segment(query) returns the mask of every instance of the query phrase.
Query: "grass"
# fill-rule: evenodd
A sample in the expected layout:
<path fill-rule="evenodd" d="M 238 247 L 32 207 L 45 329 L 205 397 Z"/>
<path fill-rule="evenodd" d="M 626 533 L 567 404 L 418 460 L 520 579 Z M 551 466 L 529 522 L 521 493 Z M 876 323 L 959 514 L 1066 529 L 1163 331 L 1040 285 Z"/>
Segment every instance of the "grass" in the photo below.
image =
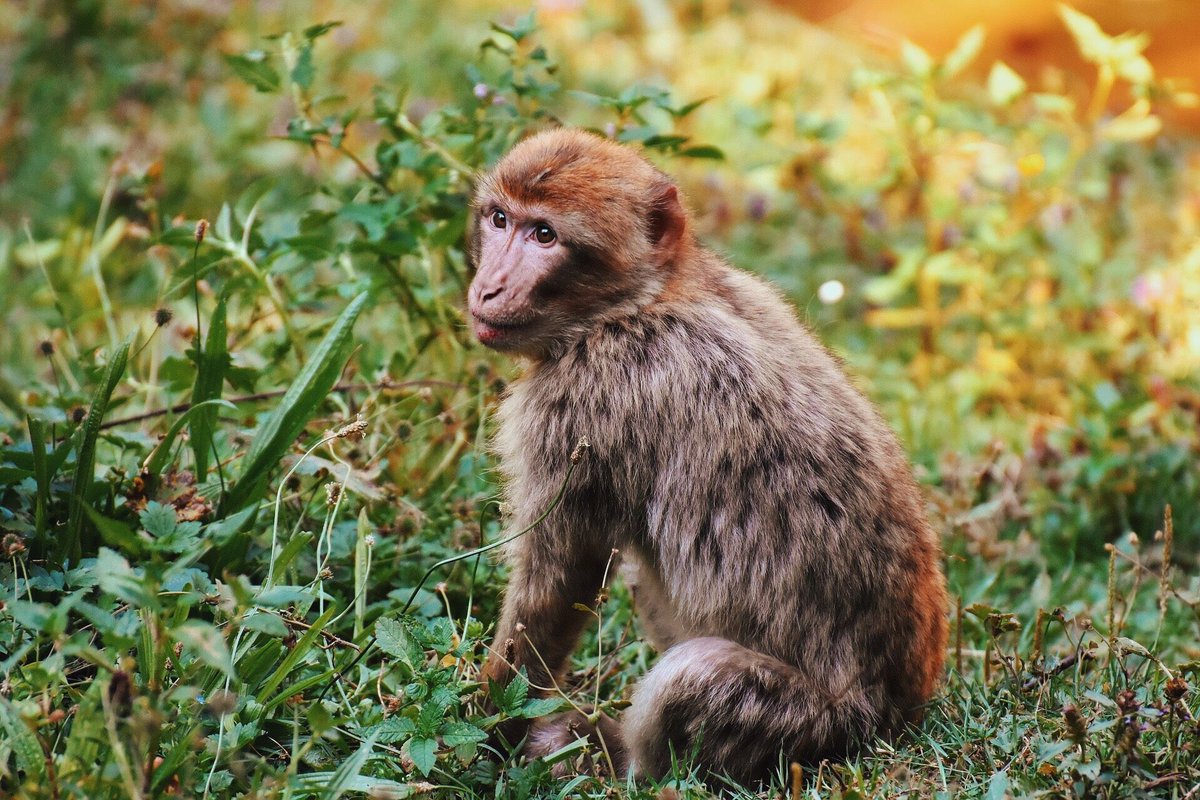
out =
<path fill-rule="evenodd" d="M 214 15 L 184 9 L 58 8 L 0 18 L 0 30 L 21 35 L 6 105 L 22 124 L 0 128 L 0 304 L 7 332 L 0 344 L 0 795 L 19 797 L 876 797 L 1197 797 L 1200 775 L 1196 674 L 1200 667 L 1200 382 L 1195 142 L 1154 128 L 1158 108 L 1187 98 L 1154 74 L 1125 89 L 1152 102 L 1105 113 L 1109 84 L 1055 89 L 969 75 L 975 33 L 950 54 L 876 58 L 767 9 L 678 14 L 656 38 L 638 6 L 615 2 L 486 24 L 473 2 L 348 7 L 339 26 L 309 7 Z M 697 778 L 685 754 L 667 781 L 632 785 L 595 775 L 555 779 L 554 764 L 604 764 L 577 746 L 538 762 L 488 753 L 487 734 L 500 720 L 596 703 L 616 712 L 653 659 L 620 579 L 610 581 L 560 690 L 543 697 L 518 682 L 483 707 L 478 679 L 505 576 L 488 552 L 507 536 L 489 439 L 491 410 L 515 367 L 471 342 L 460 312 L 467 275 L 461 240 L 471 177 L 526 131 L 558 120 L 592 126 L 648 151 L 688 189 L 704 240 L 777 283 L 856 374 L 909 446 L 943 542 L 953 607 L 946 679 L 919 729 L 846 760 L 798 770 L 782 761 L 771 786 L 743 787 Z M 1134 51 L 1069 17 L 1099 66 Z"/>

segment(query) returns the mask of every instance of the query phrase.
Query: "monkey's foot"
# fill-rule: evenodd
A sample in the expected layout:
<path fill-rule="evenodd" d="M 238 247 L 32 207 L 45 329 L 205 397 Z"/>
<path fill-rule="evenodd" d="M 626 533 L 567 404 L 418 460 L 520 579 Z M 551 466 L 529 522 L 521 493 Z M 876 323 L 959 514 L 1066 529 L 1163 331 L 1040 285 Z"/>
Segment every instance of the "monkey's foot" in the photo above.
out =
<path fill-rule="evenodd" d="M 540 719 L 535 721 L 524 749 L 525 754 L 531 758 L 545 757 L 557 752 L 579 740 L 585 740 L 589 746 L 578 754 L 553 765 L 551 773 L 560 778 L 578 774 L 586 774 L 624 779 L 628 770 L 628 756 L 620 728 L 616 721 L 601 714 L 594 725 L 579 711 L 571 711 Z"/>

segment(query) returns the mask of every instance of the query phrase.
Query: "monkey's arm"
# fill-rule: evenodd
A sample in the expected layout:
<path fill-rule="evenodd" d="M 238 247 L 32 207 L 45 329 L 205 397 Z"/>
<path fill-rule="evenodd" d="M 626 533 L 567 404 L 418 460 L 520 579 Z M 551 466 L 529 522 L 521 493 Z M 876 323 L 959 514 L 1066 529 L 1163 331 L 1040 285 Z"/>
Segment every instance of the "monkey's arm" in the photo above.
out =
<path fill-rule="evenodd" d="M 591 607 L 600 588 L 604 567 L 603 563 L 587 554 L 572 553 L 569 546 L 554 549 L 545 541 L 535 541 L 521 548 L 513 555 L 511 572 L 500 621 L 490 654 L 484 668 L 484 679 L 507 684 L 521 667 L 525 668 L 533 690 L 543 694 L 550 692 L 561 675 L 583 627 L 592 615 L 576 608 L 577 603 Z"/>
<path fill-rule="evenodd" d="M 554 548 L 544 539 L 520 548 L 511 558 L 512 568 L 500 620 L 490 653 L 484 665 L 482 679 L 485 684 L 494 682 L 504 687 L 524 667 L 534 695 L 553 694 L 583 627 L 592 616 L 577 608 L 575 604 L 592 605 L 600 588 L 604 565 L 592 558 L 571 552 L 569 548 Z M 512 746 L 528 732 L 529 720 L 508 719 L 495 731 Z"/>

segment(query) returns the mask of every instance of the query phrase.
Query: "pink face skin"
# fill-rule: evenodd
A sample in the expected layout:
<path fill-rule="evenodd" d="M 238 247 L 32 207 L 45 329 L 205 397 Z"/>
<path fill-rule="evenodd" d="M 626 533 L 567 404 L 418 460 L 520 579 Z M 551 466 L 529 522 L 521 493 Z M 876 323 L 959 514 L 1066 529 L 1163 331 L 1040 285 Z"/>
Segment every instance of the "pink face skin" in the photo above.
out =
<path fill-rule="evenodd" d="M 468 291 L 468 304 L 474 333 L 482 344 L 500 350 L 518 350 L 529 339 L 538 320 L 538 312 L 533 303 L 533 294 L 538 285 L 563 262 L 568 254 L 553 227 L 538 217 L 496 205 L 482 207 L 478 230 L 479 242 L 478 270 Z"/>

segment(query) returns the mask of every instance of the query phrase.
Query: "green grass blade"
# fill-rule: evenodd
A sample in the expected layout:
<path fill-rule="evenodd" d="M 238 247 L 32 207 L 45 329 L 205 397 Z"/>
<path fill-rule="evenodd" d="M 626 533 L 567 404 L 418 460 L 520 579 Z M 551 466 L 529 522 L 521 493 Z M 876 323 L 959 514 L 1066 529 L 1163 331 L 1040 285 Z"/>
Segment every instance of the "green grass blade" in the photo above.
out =
<path fill-rule="evenodd" d="M 206 414 L 215 415 L 217 405 L 236 411 L 237 407 L 231 402 L 221 399 L 209 399 L 194 405 L 175 420 L 162 440 L 156 445 L 154 449 L 144 462 L 143 466 L 152 475 L 158 477 L 167 464 L 174 439 L 185 423 L 192 422 L 192 436 L 196 437 L 195 428 L 196 418 Z M 197 475 L 203 474 L 197 471 Z"/>
<path fill-rule="evenodd" d="M 77 458 L 73 484 L 69 501 L 69 514 L 67 528 L 61 541 L 57 555 L 59 561 L 69 558 L 76 564 L 83 555 L 84 549 L 82 538 L 85 515 L 86 496 L 94 477 L 96 447 L 102 421 L 113 393 L 124 372 L 132 339 L 131 335 L 120 345 L 110 361 L 104 376 L 93 397 L 87 417 L 84 423 Z"/>
<path fill-rule="evenodd" d="M 335 607 L 330 606 L 297 641 L 274 672 L 255 693 L 260 698 L 271 696 L 284 680 L 299 661 L 312 649 L 319 634 L 335 613 Z M 292 694 L 289 688 L 288 693 Z"/>
<path fill-rule="evenodd" d="M 197 372 L 192 395 L 193 410 L 208 401 L 220 398 L 229 359 L 227 347 L 226 297 L 221 297 L 211 318 L 203 351 L 196 353 Z M 195 459 L 197 480 L 204 481 L 207 475 L 217 417 L 216 409 L 207 405 L 203 411 L 193 417 L 189 428 L 192 447 Z"/>
<path fill-rule="evenodd" d="M 34 475 L 36 486 L 35 513 L 35 528 L 36 538 L 41 541 L 46 529 L 46 518 L 49 501 L 50 483 L 51 477 L 46 456 L 44 425 L 42 421 L 31 416 L 27 416 L 27 427 L 29 432 Z"/>
<path fill-rule="evenodd" d="M 303 430 L 304 426 L 335 384 L 348 356 L 354 323 L 368 300 L 368 292 L 357 296 L 340 315 L 278 405 L 259 428 L 252 442 L 240 477 L 227 496 L 221 514 L 234 513 L 256 499 L 271 470 L 275 467 Z"/>

